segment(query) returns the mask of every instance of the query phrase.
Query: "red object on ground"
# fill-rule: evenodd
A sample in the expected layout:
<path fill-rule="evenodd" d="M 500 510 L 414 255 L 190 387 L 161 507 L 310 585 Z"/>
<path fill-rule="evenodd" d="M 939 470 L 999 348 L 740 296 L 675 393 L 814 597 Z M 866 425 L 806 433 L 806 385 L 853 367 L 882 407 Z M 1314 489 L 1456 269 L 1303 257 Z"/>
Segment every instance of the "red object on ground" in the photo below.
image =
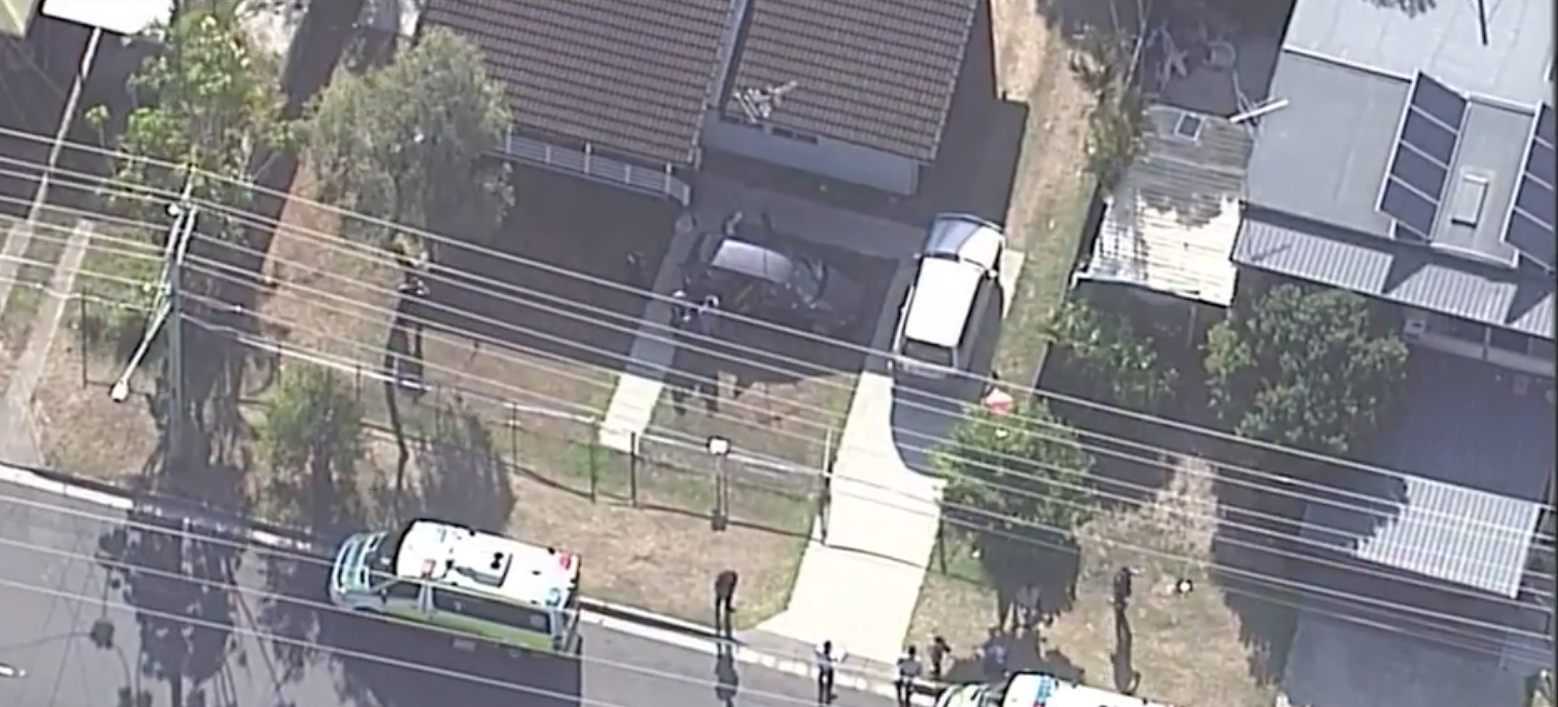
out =
<path fill-rule="evenodd" d="M 983 404 L 990 413 L 996 416 L 1004 416 L 1011 413 L 1014 405 L 1014 398 L 1000 389 L 994 389 L 984 397 Z"/>

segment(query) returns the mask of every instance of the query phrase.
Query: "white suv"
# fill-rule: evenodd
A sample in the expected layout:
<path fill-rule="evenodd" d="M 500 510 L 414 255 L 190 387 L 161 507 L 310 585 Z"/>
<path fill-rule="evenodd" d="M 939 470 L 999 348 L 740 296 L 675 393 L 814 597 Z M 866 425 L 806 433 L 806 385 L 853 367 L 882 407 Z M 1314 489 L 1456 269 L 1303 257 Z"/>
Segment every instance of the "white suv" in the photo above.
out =
<path fill-rule="evenodd" d="M 894 342 L 893 364 L 896 370 L 923 378 L 942 379 L 966 369 L 977 331 L 996 290 L 983 285 L 998 276 L 1006 239 L 1000 227 L 971 215 L 950 213 L 939 215 L 933 219 L 924 251 L 918 257 L 918 271 L 905 301 Z"/>

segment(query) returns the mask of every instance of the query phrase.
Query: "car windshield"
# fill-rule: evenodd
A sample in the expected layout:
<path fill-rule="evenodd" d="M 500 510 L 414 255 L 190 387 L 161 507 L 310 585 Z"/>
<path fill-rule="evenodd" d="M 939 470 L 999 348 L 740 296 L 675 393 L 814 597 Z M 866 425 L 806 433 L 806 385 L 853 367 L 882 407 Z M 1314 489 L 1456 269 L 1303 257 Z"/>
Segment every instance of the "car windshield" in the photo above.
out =
<path fill-rule="evenodd" d="M 808 304 L 814 304 L 820 300 L 826 276 L 826 270 L 819 262 L 802 257 L 793 258 L 797 267 L 791 268 L 790 284 L 799 297 Z"/>
<path fill-rule="evenodd" d="M 948 348 L 911 339 L 905 339 L 902 351 L 903 356 L 917 362 L 938 366 L 949 367 L 953 365 L 953 352 Z"/>

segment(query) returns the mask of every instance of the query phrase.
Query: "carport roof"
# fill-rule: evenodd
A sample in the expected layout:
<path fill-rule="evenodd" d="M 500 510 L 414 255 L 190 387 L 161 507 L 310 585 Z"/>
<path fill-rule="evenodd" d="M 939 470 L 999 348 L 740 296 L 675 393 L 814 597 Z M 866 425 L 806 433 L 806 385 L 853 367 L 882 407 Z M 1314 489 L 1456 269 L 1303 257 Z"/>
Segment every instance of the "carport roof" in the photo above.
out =
<path fill-rule="evenodd" d="M 1399 417 L 1379 436 L 1370 458 L 1382 466 L 1407 472 L 1399 475 L 1357 474 L 1353 494 L 1310 501 L 1303 536 L 1370 562 L 1507 597 L 1517 597 L 1545 501 L 1548 478 L 1554 462 L 1553 409 L 1538 392 L 1516 394 L 1508 377 L 1491 365 L 1425 350 L 1414 350 L 1409 365 L 1406 397 Z"/>

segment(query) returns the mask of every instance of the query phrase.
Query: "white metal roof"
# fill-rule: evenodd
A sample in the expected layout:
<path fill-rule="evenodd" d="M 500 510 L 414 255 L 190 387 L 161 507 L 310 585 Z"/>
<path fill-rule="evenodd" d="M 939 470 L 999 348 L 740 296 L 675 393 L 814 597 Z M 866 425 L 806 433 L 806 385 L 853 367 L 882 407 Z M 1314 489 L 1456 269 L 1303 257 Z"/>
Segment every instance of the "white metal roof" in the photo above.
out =
<path fill-rule="evenodd" d="M 579 556 L 455 525 L 426 520 L 419 520 L 412 523 L 401 538 L 396 559 L 396 574 L 401 577 L 427 579 L 475 591 L 499 595 L 512 600 L 545 605 L 554 605 L 563 601 L 576 589 L 580 570 Z"/>
<path fill-rule="evenodd" d="M 174 3 L 170 0 L 43 0 L 41 11 L 44 15 L 125 36 L 138 35 L 156 23 L 168 21 L 171 17 Z"/>
<path fill-rule="evenodd" d="M 1053 676 L 1035 673 L 1017 674 L 1011 678 L 1001 707 L 1168 707 L 1145 699 L 1061 680 Z"/>
<path fill-rule="evenodd" d="M 912 296 L 908 304 L 904 332 L 905 338 L 954 349 L 960 342 L 981 283 L 984 279 L 985 271 L 977 265 L 944 257 L 926 257 L 921 260 Z"/>

